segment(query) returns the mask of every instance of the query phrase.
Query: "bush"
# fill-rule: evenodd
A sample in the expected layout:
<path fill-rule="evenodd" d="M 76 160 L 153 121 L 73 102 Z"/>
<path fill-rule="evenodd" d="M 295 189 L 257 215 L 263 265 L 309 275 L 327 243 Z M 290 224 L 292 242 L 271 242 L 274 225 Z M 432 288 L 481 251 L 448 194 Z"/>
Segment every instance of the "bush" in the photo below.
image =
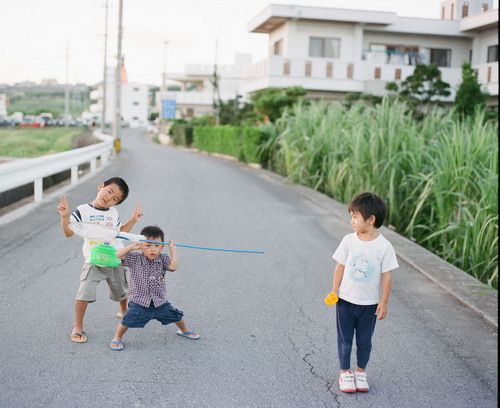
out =
<path fill-rule="evenodd" d="M 172 136 L 174 144 L 186 147 L 191 147 L 193 142 L 193 126 L 188 124 L 176 123 L 172 128 Z"/>
<path fill-rule="evenodd" d="M 226 125 L 217 127 L 211 126 L 199 126 L 194 129 L 194 145 L 197 149 L 208 152 L 226 154 L 237 158 L 242 161 L 255 163 L 259 162 L 259 157 L 258 152 L 262 137 L 262 133 L 258 128 L 247 126 L 230 126 Z"/>

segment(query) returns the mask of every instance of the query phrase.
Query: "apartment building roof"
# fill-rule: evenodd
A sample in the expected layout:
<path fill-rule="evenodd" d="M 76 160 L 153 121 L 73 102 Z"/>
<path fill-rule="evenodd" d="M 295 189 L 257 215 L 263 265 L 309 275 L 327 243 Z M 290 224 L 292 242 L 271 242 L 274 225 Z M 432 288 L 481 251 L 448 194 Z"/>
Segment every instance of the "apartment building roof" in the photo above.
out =
<path fill-rule="evenodd" d="M 354 23 L 363 24 L 365 29 L 385 32 L 409 34 L 427 34 L 458 37 L 472 37 L 473 34 L 461 29 L 461 21 L 406 17 L 398 17 L 395 12 L 388 12 L 365 10 L 354 10 L 334 8 L 271 4 L 249 22 L 247 27 L 249 32 L 262 33 L 268 34 L 286 21 L 295 20 L 303 20 Z"/>

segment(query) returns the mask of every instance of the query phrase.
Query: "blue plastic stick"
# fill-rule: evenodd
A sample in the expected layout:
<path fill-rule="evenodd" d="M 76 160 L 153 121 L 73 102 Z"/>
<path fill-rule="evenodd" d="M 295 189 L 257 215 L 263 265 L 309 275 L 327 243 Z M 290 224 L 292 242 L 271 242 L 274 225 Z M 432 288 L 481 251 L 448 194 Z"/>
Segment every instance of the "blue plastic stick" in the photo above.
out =
<path fill-rule="evenodd" d="M 175 244 L 176 246 L 190 248 L 208 250 L 219 251 L 232 252 L 249 253 L 264 254 L 264 251 L 255 251 L 241 250 L 225 249 L 213 248 L 205 247 L 193 246 L 187 245 Z M 139 240 L 139 242 L 146 242 L 159 244 L 168 245 L 170 245 L 166 242 L 154 241 L 150 240 Z M 121 236 L 117 236 L 117 238 L 128 240 L 130 239 Z"/>

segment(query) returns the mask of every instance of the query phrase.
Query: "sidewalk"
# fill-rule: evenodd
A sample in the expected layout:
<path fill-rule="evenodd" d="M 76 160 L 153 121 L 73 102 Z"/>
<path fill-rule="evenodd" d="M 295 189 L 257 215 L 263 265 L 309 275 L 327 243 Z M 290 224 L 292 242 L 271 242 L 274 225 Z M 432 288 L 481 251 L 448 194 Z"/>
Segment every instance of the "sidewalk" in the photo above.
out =
<path fill-rule="evenodd" d="M 498 291 L 480 293 L 489 288 L 478 280 L 460 269 L 445 261 L 426 249 L 386 227 L 381 227 L 382 233 L 392 244 L 398 257 L 417 270 L 476 313 L 493 326 L 498 329 Z M 294 184 L 286 184 L 283 177 L 275 173 L 265 170 L 257 170 L 265 173 L 266 178 L 272 178 L 305 197 L 350 225 L 350 218 L 347 205 L 339 203 L 325 195 L 305 186 Z"/>

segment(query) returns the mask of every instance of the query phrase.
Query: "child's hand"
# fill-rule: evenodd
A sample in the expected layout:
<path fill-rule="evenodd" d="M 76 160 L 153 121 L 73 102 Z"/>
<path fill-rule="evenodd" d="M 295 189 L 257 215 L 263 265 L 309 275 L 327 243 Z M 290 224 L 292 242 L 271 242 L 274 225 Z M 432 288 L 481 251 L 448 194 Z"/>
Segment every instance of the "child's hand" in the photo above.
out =
<path fill-rule="evenodd" d="M 333 306 L 338 301 L 338 297 L 336 293 L 330 292 L 325 299 L 325 303 L 330 306 Z"/>
<path fill-rule="evenodd" d="M 143 215 L 143 212 L 141 211 L 142 205 L 143 204 L 136 204 L 134 211 L 132 215 L 131 220 L 136 224 Z"/>
<path fill-rule="evenodd" d="M 376 314 L 378 316 L 377 320 L 383 320 L 387 315 L 388 308 L 387 307 L 387 303 L 382 301 L 378 304 L 375 315 Z"/>
<path fill-rule="evenodd" d="M 63 217 L 69 217 L 69 209 L 66 197 L 60 197 L 60 203 L 58 206 L 58 210 L 62 218 Z"/>
<path fill-rule="evenodd" d="M 176 249 L 176 245 L 175 241 L 171 240 L 169 242 L 169 250 L 171 251 Z"/>

